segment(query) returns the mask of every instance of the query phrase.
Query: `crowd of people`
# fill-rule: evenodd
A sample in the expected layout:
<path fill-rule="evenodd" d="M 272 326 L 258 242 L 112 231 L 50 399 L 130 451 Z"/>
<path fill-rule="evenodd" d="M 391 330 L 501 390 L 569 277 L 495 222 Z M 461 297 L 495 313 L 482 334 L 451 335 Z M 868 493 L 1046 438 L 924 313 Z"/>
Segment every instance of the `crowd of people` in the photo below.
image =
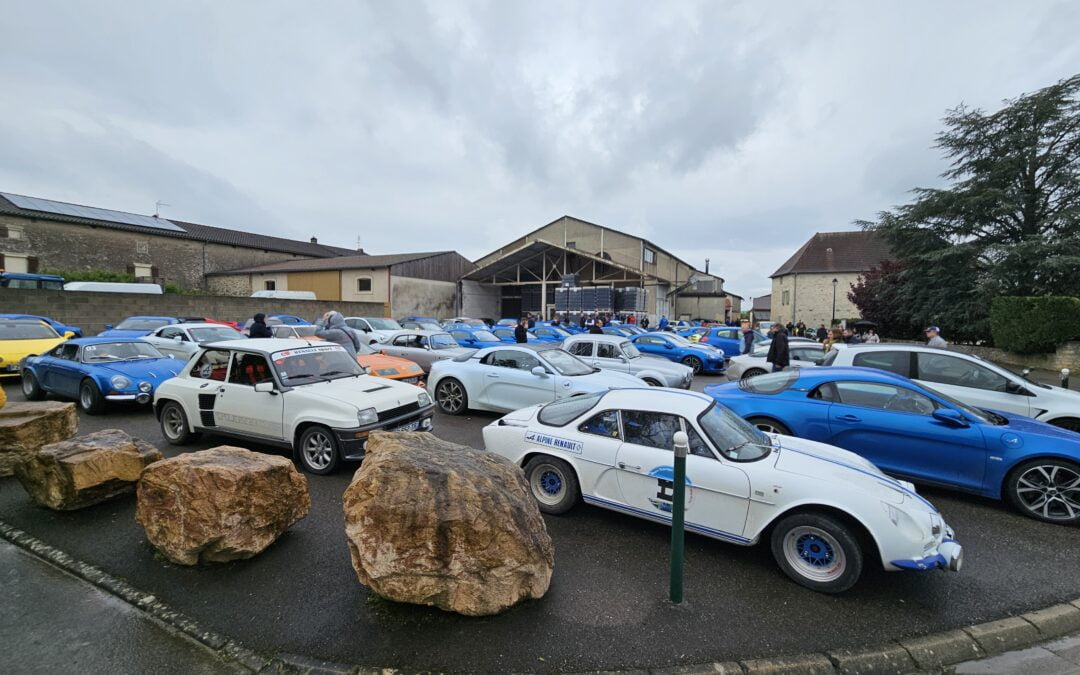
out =
<path fill-rule="evenodd" d="M 815 330 L 810 329 L 801 321 L 797 323 L 790 322 L 786 324 L 775 323 L 770 326 L 767 337 L 771 340 L 766 360 L 773 366 L 773 372 L 782 370 L 790 365 L 789 348 L 789 336 L 812 338 L 823 344 L 824 353 L 828 353 L 834 344 L 880 344 L 880 337 L 872 327 L 858 334 L 850 327 L 826 329 L 823 323 Z M 928 346 L 941 349 L 948 349 L 948 344 L 941 335 L 941 329 L 936 326 L 929 326 L 924 331 Z M 747 354 L 753 350 L 753 331 L 747 321 L 742 327 L 743 340 L 741 354 Z"/>

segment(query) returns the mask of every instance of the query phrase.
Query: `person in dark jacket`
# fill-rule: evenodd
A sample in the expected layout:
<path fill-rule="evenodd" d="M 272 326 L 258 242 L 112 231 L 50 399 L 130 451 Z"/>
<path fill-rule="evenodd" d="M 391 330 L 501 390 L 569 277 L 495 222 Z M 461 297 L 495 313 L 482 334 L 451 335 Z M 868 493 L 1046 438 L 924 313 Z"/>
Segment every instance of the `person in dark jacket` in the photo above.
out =
<path fill-rule="evenodd" d="M 650 321 L 648 317 L 647 316 L 642 319 L 640 325 L 643 330 L 648 330 L 650 325 Z"/>
<path fill-rule="evenodd" d="M 524 344 L 528 342 L 527 326 L 528 319 L 525 317 L 520 318 L 518 323 L 514 330 L 515 342 L 519 344 Z"/>
<path fill-rule="evenodd" d="M 603 334 L 603 324 L 602 319 L 597 318 L 590 326 L 588 332 L 591 334 Z"/>
<path fill-rule="evenodd" d="M 785 327 L 780 327 L 774 334 L 767 355 L 767 362 L 772 364 L 772 368 L 773 372 L 778 372 L 789 366 L 790 362 L 787 331 Z"/>
<path fill-rule="evenodd" d="M 824 324 L 821 324 L 816 332 L 816 337 L 817 341 L 823 343 L 828 336 L 828 330 L 826 329 Z"/>
<path fill-rule="evenodd" d="M 273 337 L 273 333 L 267 325 L 265 321 L 265 313 L 256 313 L 253 318 L 254 319 L 252 324 L 249 328 L 249 338 L 269 338 Z"/>
<path fill-rule="evenodd" d="M 748 323 L 744 324 L 741 329 L 741 336 L 742 340 L 740 354 L 748 354 L 752 352 L 754 343 L 754 334 Z"/>

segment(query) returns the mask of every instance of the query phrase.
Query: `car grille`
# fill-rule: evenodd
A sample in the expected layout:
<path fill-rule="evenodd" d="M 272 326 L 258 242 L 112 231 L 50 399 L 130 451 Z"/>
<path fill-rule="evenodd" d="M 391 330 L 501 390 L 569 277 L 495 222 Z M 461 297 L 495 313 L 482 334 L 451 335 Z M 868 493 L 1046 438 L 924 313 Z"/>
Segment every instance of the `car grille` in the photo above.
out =
<path fill-rule="evenodd" d="M 378 413 L 378 418 L 380 422 L 397 418 L 419 410 L 420 407 L 418 402 L 414 402 L 399 407 L 384 411 Z"/>
<path fill-rule="evenodd" d="M 415 385 L 419 383 L 419 377 L 409 377 L 411 378 L 406 378 L 399 380 L 402 382 L 407 384 L 411 384 Z"/>

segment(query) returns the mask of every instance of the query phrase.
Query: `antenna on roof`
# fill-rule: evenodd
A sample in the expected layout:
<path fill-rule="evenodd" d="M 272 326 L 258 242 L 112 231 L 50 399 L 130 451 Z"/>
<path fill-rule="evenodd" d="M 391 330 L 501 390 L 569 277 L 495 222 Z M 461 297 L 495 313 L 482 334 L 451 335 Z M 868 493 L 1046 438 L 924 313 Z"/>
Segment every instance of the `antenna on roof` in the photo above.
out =
<path fill-rule="evenodd" d="M 160 208 L 163 206 L 172 206 L 159 200 L 155 202 L 155 209 L 154 216 L 155 218 L 159 217 Z"/>
<path fill-rule="evenodd" d="M 358 254 L 363 253 L 362 244 L 360 235 L 357 235 L 356 245 L 356 249 L 358 253 Z"/>

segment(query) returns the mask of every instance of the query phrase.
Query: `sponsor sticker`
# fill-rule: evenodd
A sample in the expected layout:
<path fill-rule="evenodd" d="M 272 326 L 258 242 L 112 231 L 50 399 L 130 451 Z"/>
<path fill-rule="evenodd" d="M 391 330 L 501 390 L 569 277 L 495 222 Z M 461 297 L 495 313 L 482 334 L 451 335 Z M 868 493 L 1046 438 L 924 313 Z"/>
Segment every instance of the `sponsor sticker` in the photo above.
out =
<path fill-rule="evenodd" d="M 528 431 L 525 436 L 525 441 L 533 443 L 543 445 L 574 454 L 582 454 L 583 444 L 580 442 L 566 439 L 534 431 Z"/>
<path fill-rule="evenodd" d="M 280 351 L 273 354 L 273 359 L 281 359 L 310 354 L 323 353 L 335 351 L 345 351 L 341 345 L 331 345 L 317 346 L 291 350 Z"/>

